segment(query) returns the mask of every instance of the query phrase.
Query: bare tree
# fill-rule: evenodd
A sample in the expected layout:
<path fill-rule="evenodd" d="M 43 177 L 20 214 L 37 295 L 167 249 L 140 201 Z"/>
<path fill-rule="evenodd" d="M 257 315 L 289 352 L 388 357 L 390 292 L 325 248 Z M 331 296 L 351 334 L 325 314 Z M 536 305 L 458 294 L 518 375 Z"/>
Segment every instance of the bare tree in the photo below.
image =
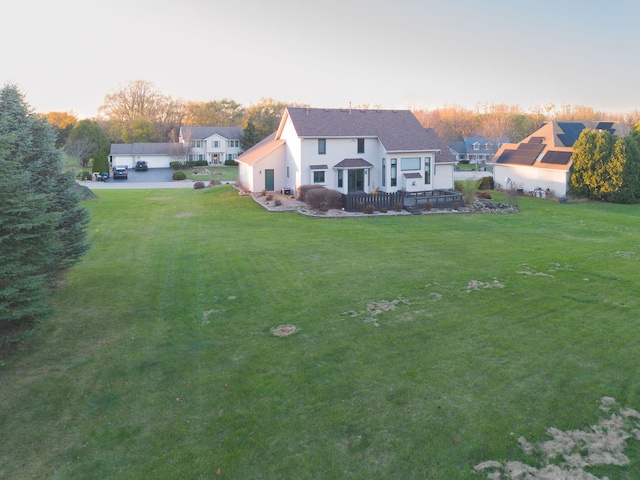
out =
<path fill-rule="evenodd" d="M 77 139 L 68 141 L 65 147 L 66 150 L 69 155 L 77 159 L 79 166 L 84 168 L 88 167 L 88 163 L 95 150 L 95 144 L 87 138 L 79 138 Z"/>

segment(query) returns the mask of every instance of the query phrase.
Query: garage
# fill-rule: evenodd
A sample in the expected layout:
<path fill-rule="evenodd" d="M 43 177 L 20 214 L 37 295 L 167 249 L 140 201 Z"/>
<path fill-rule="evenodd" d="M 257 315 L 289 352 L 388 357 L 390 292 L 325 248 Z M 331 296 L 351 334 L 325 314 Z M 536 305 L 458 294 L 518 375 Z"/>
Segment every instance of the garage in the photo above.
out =
<path fill-rule="evenodd" d="M 128 144 L 112 144 L 109 159 L 111 166 L 124 165 L 132 170 L 137 161 L 146 161 L 148 165 L 149 169 L 164 168 L 170 168 L 170 161 L 184 161 L 184 156 L 172 157 L 171 152 L 176 151 L 175 144 L 167 143 L 132 143 Z"/>

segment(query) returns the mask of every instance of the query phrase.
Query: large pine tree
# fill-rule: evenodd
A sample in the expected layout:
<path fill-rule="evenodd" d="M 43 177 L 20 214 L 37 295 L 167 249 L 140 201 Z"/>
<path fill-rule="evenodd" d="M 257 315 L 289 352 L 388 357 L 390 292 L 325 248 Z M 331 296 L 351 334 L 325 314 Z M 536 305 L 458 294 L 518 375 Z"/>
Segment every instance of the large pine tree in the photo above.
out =
<path fill-rule="evenodd" d="M 47 311 L 44 301 L 47 293 L 60 273 L 80 260 L 89 247 L 87 236 L 89 213 L 82 205 L 79 190 L 71 174 L 63 172 L 61 155 L 55 146 L 55 132 L 45 120 L 35 116 L 17 87 L 10 84 L 0 89 L 0 204 L 2 208 L 0 212 L 0 327 L 11 327 L 34 321 L 45 316 Z"/>

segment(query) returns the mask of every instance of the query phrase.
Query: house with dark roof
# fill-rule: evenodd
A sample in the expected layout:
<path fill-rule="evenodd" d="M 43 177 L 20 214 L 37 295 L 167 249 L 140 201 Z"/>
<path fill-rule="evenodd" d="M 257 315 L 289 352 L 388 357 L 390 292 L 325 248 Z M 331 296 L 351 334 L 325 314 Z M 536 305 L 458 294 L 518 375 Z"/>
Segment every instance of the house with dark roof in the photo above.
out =
<path fill-rule="evenodd" d="M 110 160 L 111 166 L 124 165 L 132 169 L 136 162 L 142 160 L 147 161 L 149 168 L 168 168 L 173 160 L 183 162 L 187 160 L 202 161 L 206 160 L 209 165 L 221 165 L 227 160 L 235 160 L 241 152 L 240 140 L 243 134 L 242 127 L 221 127 L 217 126 L 201 127 L 180 127 L 179 143 L 145 143 L 111 144 Z"/>
<path fill-rule="evenodd" d="M 209 165 L 218 165 L 223 164 L 227 160 L 235 160 L 241 152 L 241 148 L 240 141 L 243 135 L 243 129 L 239 127 L 219 126 L 186 126 L 180 128 L 179 139 L 180 143 L 184 146 L 186 154 L 186 159 L 191 161 L 206 160 Z"/>
<path fill-rule="evenodd" d="M 390 193 L 401 191 L 413 193 L 453 188 L 453 168 L 455 160 L 447 148 L 432 129 L 425 129 L 410 110 L 386 110 L 286 108 L 277 131 L 238 157 L 240 185 L 252 192 L 282 190 L 296 191 L 297 187 L 308 184 L 318 184 L 343 193 L 370 193 L 374 191 Z"/>
<path fill-rule="evenodd" d="M 509 143 L 503 144 L 492 160 L 494 181 L 496 185 L 503 188 L 520 190 L 524 193 L 532 193 L 538 196 L 545 196 L 549 193 L 559 197 L 565 196 L 568 190 L 572 160 L 573 146 L 583 129 L 605 130 L 617 137 L 626 136 L 629 132 L 629 128 L 617 122 L 600 122 L 596 121 L 580 122 L 564 122 L 552 121 L 544 124 L 537 130 L 517 144 Z"/>
<path fill-rule="evenodd" d="M 462 161 L 466 161 L 471 164 L 486 163 L 490 162 L 494 155 L 498 150 L 502 144 L 509 142 L 509 138 L 505 137 L 500 139 L 491 139 L 484 137 L 468 137 L 463 140 L 465 141 L 448 142 L 447 146 L 458 162 Z"/>

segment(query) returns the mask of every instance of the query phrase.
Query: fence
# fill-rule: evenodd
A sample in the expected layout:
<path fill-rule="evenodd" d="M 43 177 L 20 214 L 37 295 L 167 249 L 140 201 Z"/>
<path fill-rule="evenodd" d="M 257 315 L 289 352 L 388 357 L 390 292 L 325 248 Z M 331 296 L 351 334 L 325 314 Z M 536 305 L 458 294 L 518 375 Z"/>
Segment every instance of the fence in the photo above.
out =
<path fill-rule="evenodd" d="M 404 208 L 409 209 L 424 206 L 428 201 L 432 204 L 434 208 L 450 208 L 457 202 L 462 205 L 464 197 L 462 193 L 450 190 L 436 190 L 413 193 L 408 193 L 404 191 L 400 191 L 395 193 L 386 193 L 368 194 L 364 193 L 346 194 L 342 194 L 343 208 L 347 211 L 353 212 L 362 211 L 367 205 L 373 205 L 377 211 L 382 208 L 395 209 L 399 203 Z"/>

